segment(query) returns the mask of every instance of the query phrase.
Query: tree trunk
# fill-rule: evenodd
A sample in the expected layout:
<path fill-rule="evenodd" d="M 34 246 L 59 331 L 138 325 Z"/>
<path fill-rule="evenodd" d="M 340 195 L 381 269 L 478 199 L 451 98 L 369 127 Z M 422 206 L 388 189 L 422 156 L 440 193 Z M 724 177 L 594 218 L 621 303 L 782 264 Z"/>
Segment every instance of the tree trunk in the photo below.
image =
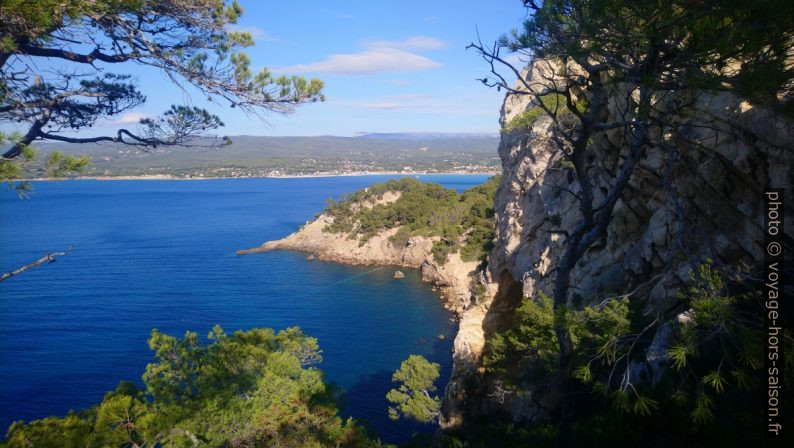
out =
<path fill-rule="evenodd" d="M 43 127 L 49 122 L 52 110 L 48 108 L 43 112 L 41 117 L 36 120 L 25 135 L 19 142 L 14 144 L 11 148 L 2 155 L 3 158 L 8 159 L 12 159 L 17 157 L 22 154 L 23 147 L 31 143 L 42 134 Z"/>
<path fill-rule="evenodd" d="M 558 378 L 561 392 L 560 415 L 557 431 L 557 445 L 561 448 L 570 446 L 570 439 L 575 412 L 576 397 L 575 392 L 575 384 L 573 380 L 573 346 L 569 329 L 567 306 L 567 292 L 570 282 L 570 274 L 577 259 L 576 254 L 582 233 L 574 232 L 568 245 L 558 268 L 554 291 L 554 329 L 559 348 Z"/>
<path fill-rule="evenodd" d="M 561 397 L 560 418 L 558 426 L 557 441 L 557 445 L 562 448 L 571 446 L 571 441 L 572 425 L 574 420 L 576 400 L 575 382 L 573 380 L 573 344 L 567 326 L 560 325 L 555 328 L 555 333 L 560 347 L 559 364 L 559 373 Z"/>

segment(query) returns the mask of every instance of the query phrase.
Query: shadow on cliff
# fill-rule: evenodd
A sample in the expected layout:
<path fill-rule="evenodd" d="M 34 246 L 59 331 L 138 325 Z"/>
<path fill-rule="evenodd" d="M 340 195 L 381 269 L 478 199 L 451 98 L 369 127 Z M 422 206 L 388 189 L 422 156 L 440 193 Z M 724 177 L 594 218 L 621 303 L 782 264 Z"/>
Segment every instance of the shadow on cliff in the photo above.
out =
<path fill-rule="evenodd" d="M 498 333 L 513 326 L 515 322 L 515 310 L 521 303 L 523 296 L 522 283 L 515 280 L 507 270 L 503 270 L 495 276 L 498 283 L 498 290 L 483 320 L 483 328 L 485 341 L 489 341 Z M 486 382 L 478 382 L 480 387 L 475 388 L 474 395 L 480 399 L 468 400 L 471 404 L 466 410 L 469 416 L 483 414 L 499 413 L 501 406 L 492 407 L 492 401 L 489 396 L 491 383 L 485 378 Z M 487 345 L 482 356 L 487 355 Z M 471 406 L 480 407 L 476 409 Z"/>
<path fill-rule="evenodd" d="M 793 131 L 775 121 L 773 115 L 757 108 L 750 114 L 740 102 L 715 95 L 698 99 L 709 115 L 687 110 L 671 138 L 675 149 L 651 148 L 631 174 L 630 180 L 611 216 L 603 239 L 590 246 L 572 270 L 568 306 L 583 307 L 616 296 L 631 297 L 631 306 L 644 316 L 653 316 L 660 322 L 671 321 L 689 306 L 677 293 L 690 283 L 689 270 L 708 259 L 727 273 L 752 279 L 761 267 L 760 257 L 764 248 L 764 195 L 766 185 L 785 186 L 794 178 L 793 171 L 783 162 Z M 518 135 L 505 134 L 499 150 L 505 170 L 495 206 L 504 233 L 490 257 L 496 260 L 491 277 L 499 289 L 482 322 L 485 340 L 514 323 L 514 310 L 521 302 L 523 291 L 533 298 L 538 291 L 553 292 L 554 269 L 565 247 L 563 236 L 580 222 L 577 186 L 570 165 L 552 157 L 542 141 L 530 141 Z M 497 378 L 481 371 L 471 377 L 465 411 L 469 423 L 479 417 L 496 417 L 509 422 L 534 419 L 534 409 L 507 396 L 496 402 Z M 602 204 L 607 198 L 626 152 L 606 135 L 594 143 L 592 165 L 602 171 L 594 180 L 595 205 Z M 792 247 L 792 237 L 785 235 L 783 243 L 785 249 Z M 602 411 L 600 402 L 592 413 Z M 647 341 L 655 340 L 655 329 Z M 790 212 L 784 212 L 789 223 Z"/>

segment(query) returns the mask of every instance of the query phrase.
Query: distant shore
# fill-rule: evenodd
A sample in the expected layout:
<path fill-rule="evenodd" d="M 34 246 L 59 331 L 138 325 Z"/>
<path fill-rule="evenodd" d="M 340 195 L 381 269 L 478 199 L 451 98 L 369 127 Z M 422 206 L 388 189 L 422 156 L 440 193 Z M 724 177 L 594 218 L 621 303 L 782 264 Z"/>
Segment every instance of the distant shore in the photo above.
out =
<path fill-rule="evenodd" d="M 188 181 L 195 180 L 238 179 L 266 178 L 271 179 L 314 178 L 347 177 L 391 175 L 404 175 L 408 176 L 421 175 L 495 175 L 500 173 L 498 171 L 488 172 L 472 172 L 460 171 L 438 172 L 425 172 L 385 171 L 373 172 L 368 171 L 364 172 L 324 173 L 297 175 L 242 176 L 218 176 L 196 177 L 180 177 L 172 175 L 157 174 L 153 175 L 113 176 L 83 176 L 63 178 L 44 178 L 20 179 L 20 181 L 53 181 L 86 180 L 116 181 L 127 180 L 184 180 Z"/>

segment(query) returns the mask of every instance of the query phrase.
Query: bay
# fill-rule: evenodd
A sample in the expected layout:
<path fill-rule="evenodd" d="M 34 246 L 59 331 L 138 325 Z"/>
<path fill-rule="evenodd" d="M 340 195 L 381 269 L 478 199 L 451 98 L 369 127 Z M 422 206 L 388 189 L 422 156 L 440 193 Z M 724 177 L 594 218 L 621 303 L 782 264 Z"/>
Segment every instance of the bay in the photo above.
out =
<path fill-rule="evenodd" d="M 237 257 L 235 251 L 285 236 L 316 215 L 327 200 L 397 176 L 354 176 L 323 178 L 112 181 L 73 180 L 60 182 L 35 182 L 32 198 L 20 201 L 12 190 L 0 192 L 0 272 L 6 272 L 55 250 L 70 250 L 54 263 L 35 268 L 0 284 L 0 426 L 4 431 L 12 421 L 41 418 L 91 406 L 122 380 L 139 381 L 146 364 L 153 359 L 146 342 L 152 328 L 178 336 L 191 329 L 204 336 L 216 323 L 228 331 L 258 327 L 284 328 L 299 325 L 306 333 L 319 339 L 325 361 L 320 365 L 328 378 L 346 390 L 347 399 L 342 413 L 370 423 L 385 442 L 405 441 L 412 432 L 433 430 L 428 426 L 388 421 L 385 398 L 392 372 L 411 354 L 421 354 L 443 366 L 439 387 L 442 391 L 451 369 L 451 347 L 456 325 L 428 285 L 421 282 L 417 272 L 405 269 L 406 279 L 393 280 L 394 267 L 359 267 L 305 260 L 306 253 L 275 252 Z M 417 177 L 460 190 L 485 182 L 485 175 L 421 175 Z"/>

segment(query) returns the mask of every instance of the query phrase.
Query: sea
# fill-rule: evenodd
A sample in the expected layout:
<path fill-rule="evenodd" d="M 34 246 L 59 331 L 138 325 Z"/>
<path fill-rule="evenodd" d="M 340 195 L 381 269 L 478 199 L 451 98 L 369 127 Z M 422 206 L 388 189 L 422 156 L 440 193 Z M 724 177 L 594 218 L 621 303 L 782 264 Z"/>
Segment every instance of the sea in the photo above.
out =
<path fill-rule="evenodd" d="M 392 386 L 391 375 L 410 354 L 420 354 L 442 366 L 437 388 L 442 392 L 451 372 L 451 350 L 457 322 L 415 270 L 400 268 L 407 275 L 401 280 L 393 279 L 394 266 L 353 266 L 306 259 L 306 253 L 280 251 L 239 256 L 234 252 L 286 236 L 317 215 L 330 197 L 337 199 L 356 190 L 400 175 L 374 175 L 307 178 L 262 178 L 194 180 L 75 180 L 34 183 L 31 197 L 21 200 L 12 189 L 0 191 L 0 272 L 9 272 L 50 252 L 67 251 L 65 256 L 0 282 L 0 439 L 13 421 L 58 416 L 96 404 L 123 379 L 142 385 L 141 375 L 153 356 L 146 343 L 152 328 L 180 337 L 188 330 L 204 335 L 217 323 L 228 332 L 266 326 L 276 330 L 296 326 L 320 341 L 326 378 L 346 390 L 341 415 L 354 417 L 370 426 L 384 442 L 400 443 L 415 433 L 435 431 L 432 425 L 388 420 L 386 394 Z M 488 175 L 414 175 L 459 191 L 483 183 Z"/>

